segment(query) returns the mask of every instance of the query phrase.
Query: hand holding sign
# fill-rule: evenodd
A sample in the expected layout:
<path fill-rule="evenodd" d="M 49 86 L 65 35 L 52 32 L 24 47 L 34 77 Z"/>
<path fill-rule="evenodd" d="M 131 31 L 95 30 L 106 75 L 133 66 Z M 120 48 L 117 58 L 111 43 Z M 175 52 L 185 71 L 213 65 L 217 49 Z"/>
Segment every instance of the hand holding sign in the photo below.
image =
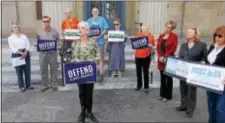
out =
<path fill-rule="evenodd" d="M 45 39 L 42 40 L 38 39 L 37 42 L 37 51 L 40 52 L 49 52 L 56 51 L 57 47 L 57 45 L 56 40 L 43 40 Z"/>
<path fill-rule="evenodd" d="M 79 30 L 75 29 L 66 29 L 64 32 L 64 39 L 69 40 L 76 40 L 80 39 Z"/>
<path fill-rule="evenodd" d="M 136 38 L 131 38 L 131 42 L 133 50 L 134 49 L 142 49 L 149 48 L 149 42 L 148 37 L 138 37 Z"/>

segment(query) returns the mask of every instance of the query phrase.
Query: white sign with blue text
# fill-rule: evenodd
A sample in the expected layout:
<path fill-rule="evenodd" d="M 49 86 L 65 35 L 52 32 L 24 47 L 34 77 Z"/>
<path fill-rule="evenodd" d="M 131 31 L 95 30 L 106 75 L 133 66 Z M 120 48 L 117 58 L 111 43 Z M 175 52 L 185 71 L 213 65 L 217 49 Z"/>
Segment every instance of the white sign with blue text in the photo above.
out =
<path fill-rule="evenodd" d="M 220 92 L 223 92 L 224 90 L 224 85 L 222 84 L 223 80 L 225 77 L 225 68 L 217 67 L 213 66 L 209 66 L 198 64 L 192 64 L 189 69 L 189 71 L 187 77 L 187 83 L 190 84 L 198 86 L 212 90 Z"/>

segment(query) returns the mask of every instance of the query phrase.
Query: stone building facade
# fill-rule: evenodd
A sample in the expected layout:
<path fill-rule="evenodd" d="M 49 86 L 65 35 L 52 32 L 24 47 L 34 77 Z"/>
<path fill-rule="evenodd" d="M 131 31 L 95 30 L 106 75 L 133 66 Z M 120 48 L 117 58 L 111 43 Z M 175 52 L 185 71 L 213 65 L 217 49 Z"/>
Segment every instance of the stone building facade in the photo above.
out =
<path fill-rule="evenodd" d="M 201 32 L 202 36 L 207 38 L 211 37 L 216 27 L 221 25 L 225 25 L 225 2 L 165 2 L 131 1 L 127 1 L 122 3 L 116 3 L 117 9 L 122 12 L 117 14 L 122 18 L 125 29 L 130 35 L 135 35 L 139 31 L 140 23 L 144 23 L 148 25 L 150 30 L 157 36 L 164 30 L 164 25 L 166 21 L 170 20 L 174 20 L 177 24 L 177 29 L 174 31 L 181 37 L 185 36 L 186 30 L 188 26 L 195 26 L 199 28 Z M 64 17 L 64 8 L 68 7 L 72 9 L 75 16 L 82 20 L 88 15 L 90 16 L 91 11 L 89 3 L 88 3 L 82 1 L 66 2 L 8 2 L 4 1 L 6 2 L 2 2 L 2 17 L 1 24 L 2 32 L 2 37 L 7 37 L 10 33 L 10 23 L 16 20 L 18 21 L 24 33 L 26 33 L 30 37 L 34 37 L 36 32 L 41 26 L 41 21 L 40 16 L 47 15 L 52 16 L 52 27 L 56 28 L 60 31 L 60 25 Z M 98 2 L 104 9 L 101 9 L 103 13 L 107 10 L 108 5 L 113 3 L 109 3 Z"/>

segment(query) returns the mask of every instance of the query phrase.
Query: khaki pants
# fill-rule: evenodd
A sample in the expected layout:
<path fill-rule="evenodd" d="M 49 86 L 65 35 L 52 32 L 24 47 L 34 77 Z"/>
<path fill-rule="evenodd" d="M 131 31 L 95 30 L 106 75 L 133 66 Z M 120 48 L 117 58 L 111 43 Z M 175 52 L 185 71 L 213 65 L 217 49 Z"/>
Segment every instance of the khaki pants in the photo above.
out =
<path fill-rule="evenodd" d="M 57 52 L 51 52 L 47 53 L 39 53 L 39 60 L 40 66 L 42 86 L 47 87 L 51 86 L 52 87 L 56 87 L 58 86 L 57 77 Z M 50 67 L 50 78 L 51 78 L 49 82 L 48 73 L 48 64 Z"/>

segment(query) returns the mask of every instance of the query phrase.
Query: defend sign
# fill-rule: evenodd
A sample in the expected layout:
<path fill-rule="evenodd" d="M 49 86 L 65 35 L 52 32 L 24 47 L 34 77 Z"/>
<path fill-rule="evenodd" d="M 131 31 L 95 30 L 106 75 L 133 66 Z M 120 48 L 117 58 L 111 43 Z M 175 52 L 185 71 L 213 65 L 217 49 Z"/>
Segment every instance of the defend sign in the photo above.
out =
<path fill-rule="evenodd" d="M 79 30 L 73 29 L 66 29 L 64 32 L 64 39 L 69 40 L 76 40 L 80 39 Z"/>
<path fill-rule="evenodd" d="M 187 83 L 193 85 L 197 86 L 202 87 L 215 92 L 222 93 L 224 90 L 224 85 L 222 84 L 223 80 L 225 77 L 225 68 L 210 66 L 203 65 L 199 64 L 192 64 L 190 67 L 187 78 Z"/>
<path fill-rule="evenodd" d="M 75 83 L 79 84 L 92 83 L 96 82 L 96 77 L 97 73 L 96 70 L 97 66 L 95 62 L 83 61 L 85 62 L 69 63 L 65 64 L 64 67 L 65 83 L 67 84 L 71 84 Z"/>
<path fill-rule="evenodd" d="M 148 48 L 149 46 L 148 47 L 149 42 L 148 37 L 144 36 L 146 37 L 141 37 L 133 38 L 129 39 L 131 40 L 132 48 L 135 49 L 139 49 Z"/>
<path fill-rule="evenodd" d="M 49 52 L 56 51 L 57 47 L 57 45 L 56 40 L 42 40 L 38 39 L 37 42 L 37 51 L 40 52 Z"/>
<path fill-rule="evenodd" d="M 108 41 L 111 42 L 124 42 L 125 34 L 125 32 L 123 31 L 108 31 Z"/>

